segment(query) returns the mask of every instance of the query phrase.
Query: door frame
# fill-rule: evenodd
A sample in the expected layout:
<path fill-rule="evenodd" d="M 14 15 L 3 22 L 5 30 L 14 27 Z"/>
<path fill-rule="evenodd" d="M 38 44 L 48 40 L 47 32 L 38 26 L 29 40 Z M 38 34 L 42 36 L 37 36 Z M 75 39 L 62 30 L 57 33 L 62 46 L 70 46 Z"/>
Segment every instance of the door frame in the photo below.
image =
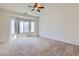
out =
<path fill-rule="evenodd" d="M 29 31 L 31 31 L 31 21 L 34 21 L 36 26 L 35 27 L 35 33 L 30 32 L 28 36 L 25 37 L 38 37 L 39 35 L 39 20 L 38 19 L 34 19 L 22 18 L 16 18 L 16 23 L 20 21 L 28 21 L 29 23 Z M 17 32 L 18 30 L 18 24 L 15 26 L 17 27 L 16 30 L 16 34 L 18 35 L 21 34 Z M 23 34 L 22 33 L 22 35 L 23 35 Z M 25 34 L 24 33 L 24 35 L 25 35 Z"/>

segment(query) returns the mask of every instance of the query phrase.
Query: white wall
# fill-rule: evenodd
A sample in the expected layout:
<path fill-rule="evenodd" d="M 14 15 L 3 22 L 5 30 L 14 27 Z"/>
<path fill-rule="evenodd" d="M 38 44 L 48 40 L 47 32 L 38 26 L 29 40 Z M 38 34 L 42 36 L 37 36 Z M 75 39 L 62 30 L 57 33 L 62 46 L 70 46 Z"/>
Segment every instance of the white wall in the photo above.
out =
<path fill-rule="evenodd" d="M 39 32 L 40 36 L 48 38 L 53 39 L 60 41 L 66 42 L 72 44 L 79 45 L 79 4 L 47 4 L 46 8 L 44 9 L 40 18 L 40 28 Z"/>
<path fill-rule="evenodd" d="M 9 22 L 11 17 L 18 17 L 28 19 L 26 18 L 33 19 L 37 19 L 39 17 L 26 16 L 20 13 L 8 10 L 4 9 L 0 9 L 0 42 L 5 42 L 9 41 L 10 28 L 10 26 Z"/>

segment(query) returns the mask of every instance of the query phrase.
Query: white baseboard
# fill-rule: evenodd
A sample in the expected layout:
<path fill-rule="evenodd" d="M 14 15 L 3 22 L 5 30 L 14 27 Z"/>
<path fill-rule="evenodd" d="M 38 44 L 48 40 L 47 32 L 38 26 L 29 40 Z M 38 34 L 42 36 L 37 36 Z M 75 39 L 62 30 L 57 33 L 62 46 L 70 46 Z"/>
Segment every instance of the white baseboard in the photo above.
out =
<path fill-rule="evenodd" d="M 53 40 L 61 42 L 72 45 L 79 46 L 78 44 L 70 42 L 71 41 L 67 41 L 59 40 L 53 37 L 53 38 L 42 35 L 39 36 L 44 38 Z"/>

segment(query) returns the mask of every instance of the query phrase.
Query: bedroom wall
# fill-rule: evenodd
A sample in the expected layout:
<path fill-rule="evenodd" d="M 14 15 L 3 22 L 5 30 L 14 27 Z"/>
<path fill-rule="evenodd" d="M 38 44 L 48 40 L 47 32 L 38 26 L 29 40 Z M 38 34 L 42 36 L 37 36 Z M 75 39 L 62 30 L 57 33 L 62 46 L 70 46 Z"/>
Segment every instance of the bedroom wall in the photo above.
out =
<path fill-rule="evenodd" d="M 31 19 L 37 19 L 37 17 L 27 16 L 24 15 L 24 14 L 12 11 L 5 9 L 0 8 L 0 42 L 5 42 L 9 41 L 10 37 L 9 39 L 10 31 L 10 25 L 9 21 L 10 23 L 10 18 L 13 17 L 25 18 L 28 19 L 26 18 Z"/>
<path fill-rule="evenodd" d="M 56 40 L 68 43 L 78 45 L 79 47 L 79 4 L 47 4 L 45 9 L 44 9 L 40 18 L 40 26 L 38 27 L 40 27 L 39 31 L 39 35 L 43 37 L 46 37 L 47 38 Z"/>

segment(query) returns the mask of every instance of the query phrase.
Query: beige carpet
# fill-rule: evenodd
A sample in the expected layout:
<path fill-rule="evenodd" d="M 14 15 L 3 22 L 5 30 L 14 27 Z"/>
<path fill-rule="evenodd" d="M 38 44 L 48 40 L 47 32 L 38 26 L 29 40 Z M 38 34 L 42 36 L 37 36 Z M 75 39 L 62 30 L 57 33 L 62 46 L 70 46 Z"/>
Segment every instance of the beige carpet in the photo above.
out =
<path fill-rule="evenodd" d="M 3 56 L 73 56 L 71 55 L 75 56 L 78 56 L 79 54 L 79 46 L 72 45 L 60 42 L 48 39 L 37 37 L 27 37 L 29 38 L 24 38 L 18 39 L 5 43 L 0 43 L 0 55 Z"/>

